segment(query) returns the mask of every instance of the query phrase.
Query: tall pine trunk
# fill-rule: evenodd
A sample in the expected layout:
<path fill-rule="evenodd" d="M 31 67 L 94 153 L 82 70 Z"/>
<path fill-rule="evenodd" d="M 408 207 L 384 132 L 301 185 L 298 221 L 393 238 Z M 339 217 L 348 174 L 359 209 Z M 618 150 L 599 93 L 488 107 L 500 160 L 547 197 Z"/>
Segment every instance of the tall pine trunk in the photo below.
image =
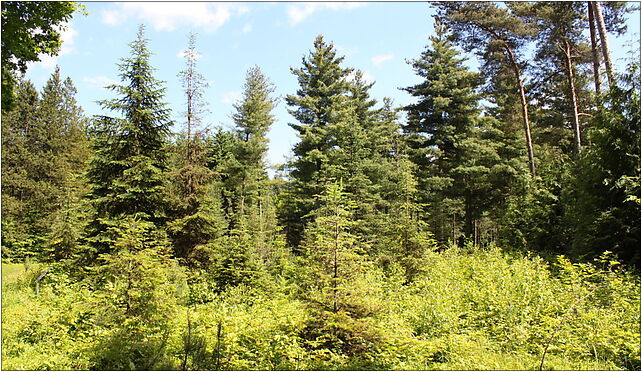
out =
<path fill-rule="evenodd" d="M 564 47 L 560 46 L 565 56 L 565 60 L 567 73 L 567 78 L 569 86 L 571 106 L 571 113 L 573 118 L 573 122 L 575 134 L 576 147 L 579 154 L 581 151 L 581 130 L 578 111 L 578 106 L 572 60 L 572 50 L 569 42 L 566 38 Z"/>
<path fill-rule="evenodd" d="M 591 42 L 592 59 L 593 67 L 593 72 L 595 88 L 596 94 L 601 94 L 601 80 L 600 69 L 599 54 L 598 50 L 596 28 L 595 24 L 594 9 L 593 2 L 588 1 L 588 7 L 589 26 Z"/>
<path fill-rule="evenodd" d="M 607 77 L 609 84 L 609 88 L 614 88 L 616 84 L 613 71 L 611 58 L 607 38 L 607 32 L 603 17 L 602 12 L 601 6 L 599 1 L 593 2 L 596 20 L 601 41 L 601 47 L 606 69 Z"/>
<path fill-rule="evenodd" d="M 504 46 L 515 74 L 515 78 L 517 83 L 520 96 L 520 100 L 522 111 L 522 116 L 524 127 L 527 148 L 528 152 L 530 172 L 532 177 L 535 177 L 536 173 L 535 168 L 534 156 L 531 133 L 528 110 L 528 104 L 524 86 L 522 81 L 521 72 L 513 52 L 511 48 L 506 43 Z"/>

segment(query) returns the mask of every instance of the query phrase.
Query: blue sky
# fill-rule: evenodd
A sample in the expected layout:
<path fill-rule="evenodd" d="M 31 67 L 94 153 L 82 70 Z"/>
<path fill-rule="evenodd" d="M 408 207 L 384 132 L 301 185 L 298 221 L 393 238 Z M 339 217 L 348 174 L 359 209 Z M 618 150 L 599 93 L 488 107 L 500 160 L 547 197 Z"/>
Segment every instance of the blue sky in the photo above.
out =
<path fill-rule="evenodd" d="M 117 62 L 130 54 L 128 44 L 135 39 L 138 24 L 146 24 L 152 65 L 157 69 L 155 77 L 166 82 L 167 92 L 166 98 L 172 108 L 177 132 L 181 128 L 185 102 L 177 74 L 185 67 L 181 52 L 185 50 L 189 32 L 197 33 L 197 49 L 200 54 L 198 69 L 211 84 L 204 94 L 211 113 L 203 121 L 211 126 L 231 126 L 232 104 L 239 98 L 248 68 L 257 64 L 276 86 L 275 96 L 283 97 L 296 92 L 297 82 L 289 67 L 299 67 L 303 56 L 308 54 L 316 35 L 321 34 L 335 45 L 340 55 L 345 55 L 344 66 L 362 70 L 368 80 L 376 82 L 370 93 L 381 102 L 382 97 L 392 97 L 396 105 L 411 103 L 410 95 L 398 89 L 418 83 L 419 79 L 405 61 L 419 56 L 433 30 L 432 10 L 426 2 L 325 3 L 263 2 L 238 3 L 172 2 L 155 3 L 151 2 L 84 2 L 88 15 L 76 14 L 63 33 L 63 45 L 58 57 L 46 57 L 29 67 L 27 76 L 40 90 L 58 63 L 62 75 L 71 77 L 78 90 L 77 99 L 87 115 L 105 114 L 96 101 L 113 96 L 103 86 L 118 81 Z M 269 133 L 270 145 L 267 160 L 272 165 L 284 162 L 297 140 L 295 131 L 286 124 L 293 121 L 282 98 L 274 112 L 277 121 Z M 616 66 L 622 66 L 626 53 L 639 43 L 640 17 L 637 11 L 629 18 L 627 35 L 616 39 L 611 36 Z"/>

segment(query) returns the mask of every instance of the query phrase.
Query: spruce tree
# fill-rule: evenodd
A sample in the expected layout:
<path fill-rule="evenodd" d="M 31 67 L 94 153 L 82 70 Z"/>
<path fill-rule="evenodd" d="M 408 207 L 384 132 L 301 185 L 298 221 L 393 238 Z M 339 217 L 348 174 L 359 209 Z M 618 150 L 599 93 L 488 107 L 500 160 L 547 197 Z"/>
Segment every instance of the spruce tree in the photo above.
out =
<path fill-rule="evenodd" d="M 363 255 L 365 251 L 359 236 L 354 234 L 354 227 L 355 223 L 352 214 L 355 206 L 346 196 L 340 184 L 335 182 L 328 185 L 325 192 L 320 196 L 321 206 L 313 212 L 314 220 L 305 231 L 304 247 L 313 281 L 312 285 L 313 303 L 325 310 L 333 313 L 344 312 L 362 312 L 357 295 L 358 288 L 353 285 L 355 280 L 359 274 L 364 272 L 367 265 Z"/>
<path fill-rule="evenodd" d="M 121 117 L 99 116 L 95 117 L 95 153 L 88 175 L 92 188 L 89 196 L 94 209 L 94 216 L 89 227 L 88 241 L 92 247 L 100 252 L 109 251 L 113 241 L 109 231 L 111 226 L 117 225 L 116 221 L 126 216 L 136 216 L 140 219 L 153 222 L 157 227 L 161 227 L 165 220 L 164 192 L 165 182 L 164 172 L 167 168 L 166 142 L 171 122 L 169 117 L 170 112 L 163 100 L 165 89 L 161 87 L 161 82 L 153 77 L 153 69 L 149 63 L 150 55 L 144 33 L 144 28 L 141 24 L 135 41 L 130 44 L 131 56 L 123 59 L 119 65 L 120 75 L 123 84 L 108 87 L 121 97 L 100 102 L 103 109 L 123 114 Z"/>
<path fill-rule="evenodd" d="M 184 275 L 182 269 L 168 256 L 169 248 L 155 237 L 157 228 L 152 223 L 133 216 L 128 216 L 120 220 L 121 224 L 113 228 L 114 238 L 113 251 L 100 257 L 104 264 L 95 270 L 95 280 L 100 286 L 95 294 L 92 324 L 102 331 L 97 334 L 97 341 L 90 350 L 91 369 L 110 370 L 135 369 L 145 370 L 160 369 L 171 369 L 171 356 L 167 341 L 172 331 L 172 318 L 176 315 L 178 302 L 181 295 L 179 288 L 184 286 Z"/>

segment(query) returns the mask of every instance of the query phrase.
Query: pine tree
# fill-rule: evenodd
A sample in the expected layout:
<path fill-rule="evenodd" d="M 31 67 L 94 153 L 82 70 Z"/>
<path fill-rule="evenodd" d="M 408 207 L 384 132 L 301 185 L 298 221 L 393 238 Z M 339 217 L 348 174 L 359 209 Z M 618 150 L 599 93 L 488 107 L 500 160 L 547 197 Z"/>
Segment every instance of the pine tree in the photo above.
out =
<path fill-rule="evenodd" d="M 89 227 L 88 241 L 92 247 L 100 252 L 108 252 L 113 242 L 109 229 L 117 219 L 127 216 L 137 216 L 143 220 L 154 222 L 157 227 L 161 227 L 165 221 L 164 192 L 164 173 L 167 168 L 166 142 L 171 122 L 169 118 L 170 113 L 163 102 L 164 90 L 160 82 L 152 76 L 154 70 L 149 63 L 150 53 L 147 48 L 147 40 L 144 36 L 144 27 L 140 26 L 136 41 L 130 43 L 132 57 L 123 59 L 119 65 L 120 75 L 123 85 L 113 85 L 108 87 L 121 97 L 100 102 L 104 109 L 121 113 L 122 117 L 99 116 L 95 118 L 95 156 L 92 160 L 88 176 L 92 185 L 90 197 L 95 213 L 94 217 Z"/>
<path fill-rule="evenodd" d="M 529 100 L 527 96 L 524 71 L 526 65 L 522 57 L 523 49 L 527 42 L 533 38 L 535 30 L 532 24 L 519 18 L 508 8 L 501 7 L 496 3 L 468 2 L 437 2 L 437 19 L 451 29 L 453 35 L 466 51 L 475 51 L 484 61 L 483 71 L 490 82 L 495 81 L 487 71 L 492 71 L 493 65 L 505 65 L 512 73 L 512 85 L 517 92 L 521 108 L 521 115 L 531 176 L 536 177 L 536 168 L 529 112 Z"/>
<path fill-rule="evenodd" d="M 539 85 L 549 88 L 544 93 L 553 93 L 556 97 L 551 97 L 543 106 L 554 105 L 549 115 L 555 115 L 554 121 L 565 123 L 564 127 L 570 128 L 574 135 L 574 143 L 575 151 L 579 153 L 582 147 L 581 120 L 582 106 L 579 97 L 588 81 L 582 74 L 577 62 L 588 49 L 581 31 L 585 28 L 583 17 L 583 4 L 578 2 L 565 3 L 510 4 L 516 15 L 535 24 L 538 32 L 538 47 L 535 57 L 538 67 Z M 561 108 L 559 101 L 565 102 Z M 540 96 L 540 100 L 547 99 Z"/>
<path fill-rule="evenodd" d="M 340 65 L 344 58 L 337 56 L 333 44 L 327 44 L 321 35 L 314 40 L 314 49 L 307 58 L 302 59 L 303 68 L 290 70 L 296 75 L 299 83 L 299 88 L 296 95 L 287 95 L 286 100 L 288 106 L 293 107 L 289 111 L 297 120 L 298 124 L 290 124 L 298 133 L 300 140 L 294 147 L 293 151 L 295 158 L 290 166 L 293 182 L 288 191 L 289 195 L 286 205 L 288 210 L 282 214 L 286 220 L 288 241 L 295 246 L 300 241 L 305 221 L 305 216 L 317 206 L 315 196 L 322 192 L 325 179 L 323 172 L 329 161 L 327 153 L 333 145 L 329 128 L 336 120 L 338 112 L 346 104 L 348 85 L 346 79 L 351 70 Z"/>
<path fill-rule="evenodd" d="M 622 88 L 614 87 L 607 96 L 608 107 L 599 109 L 592 121 L 589 136 L 592 144 L 587 150 L 579 164 L 573 184 L 576 197 L 570 211 L 574 221 L 573 227 L 575 231 L 572 252 L 581 257 L 590 258 L 597 256 L 605 250 L 612 251 L 619 255 L 624 262 L 639 269 L 640 257 L 640 105 L 639 61 L 631 65 L 621 84 Z"/>

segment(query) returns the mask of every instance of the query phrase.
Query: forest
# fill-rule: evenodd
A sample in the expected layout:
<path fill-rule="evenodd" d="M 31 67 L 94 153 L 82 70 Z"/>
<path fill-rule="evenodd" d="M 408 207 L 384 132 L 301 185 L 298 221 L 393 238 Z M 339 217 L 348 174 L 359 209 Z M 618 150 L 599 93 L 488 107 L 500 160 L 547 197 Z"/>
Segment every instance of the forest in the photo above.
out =
<path fill-rule="evenodd" d="M 182 122 L 174 122 L 165 97 L 166 87 L 155 75 L 144 24 L 131 39 L 129 56 L 114 56 L 121 82 L 107 87 L 116 97 L 100 101 L 104 114 L 88 117 L 77 102 L 75 83 L 56 69 L 40 92 L 23 74 L 41 53 L 56 55 L 62 42 L 55 26 L 84 10 L 78 2 L 2 2 L 2 370 L 640 370 L 640 45 L 626 65 L 613 63 L 608 38 L 628 32 L 623 19 L 640 4 L 620 2 L 433 2 L 435 30 L 406 67 L 422 79 L 418 85 L 401 87 L 415 102 L 399 108 L 391 99 L 376 100 L 369 91 L 373 86 L 330 41 L 319 34 L 299 61 L 287 61 L 299 87 L 281 100 L 288 108 L 297 137 L 290 160 L 269 177 L 266 164 L 267 133 L 275 123 L 275 86 L 258 65 L 250 68 L 229 122 L 234 129 L 212 128 L 205 120 L 207 79 L 198 59 L 198 36 L 187 35 L 183 66 L 176 66 L 184 95 Z M 481 62 L 477 72 L 464 61 L 472 55 Z"/>

